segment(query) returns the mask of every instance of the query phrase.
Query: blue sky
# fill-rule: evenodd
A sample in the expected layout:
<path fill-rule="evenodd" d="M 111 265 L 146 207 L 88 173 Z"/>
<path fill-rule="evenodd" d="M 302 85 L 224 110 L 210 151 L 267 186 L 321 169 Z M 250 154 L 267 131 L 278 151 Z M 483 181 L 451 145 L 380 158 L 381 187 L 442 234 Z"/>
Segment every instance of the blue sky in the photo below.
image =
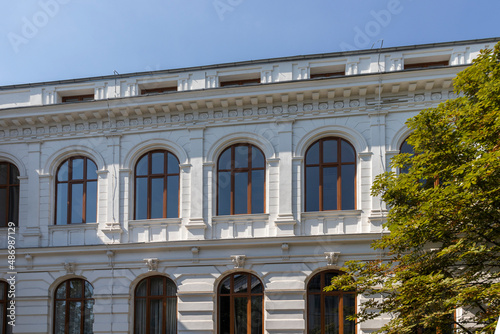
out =
<path fill-rule="evenodd" d="M 111 75 L 115 70 L 120 73 L 138 72 L 268 58 L 371 48 L 382 40 L 385 47 L 496 37 L 500 37 L 500 25 L 498 21 L 500 1 L 495 0 L 232 0 L 17 0 L 2 2 L 0 16 L 0 86 L 105 75 Z"/>

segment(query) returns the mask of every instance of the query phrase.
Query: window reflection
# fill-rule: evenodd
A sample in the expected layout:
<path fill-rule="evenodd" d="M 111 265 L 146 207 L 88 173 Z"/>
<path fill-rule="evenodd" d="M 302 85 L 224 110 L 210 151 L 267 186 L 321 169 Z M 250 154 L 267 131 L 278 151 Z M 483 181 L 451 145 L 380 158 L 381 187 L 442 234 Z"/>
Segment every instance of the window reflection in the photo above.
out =
<path fill-rule="evenodd" d="M 13 222 L 16 226 L 18 224 L 19 206 L 19 172 L 16 166 L 8 162 L 0 162 L 0 227 L 7 227 L 9 222 Z"/>

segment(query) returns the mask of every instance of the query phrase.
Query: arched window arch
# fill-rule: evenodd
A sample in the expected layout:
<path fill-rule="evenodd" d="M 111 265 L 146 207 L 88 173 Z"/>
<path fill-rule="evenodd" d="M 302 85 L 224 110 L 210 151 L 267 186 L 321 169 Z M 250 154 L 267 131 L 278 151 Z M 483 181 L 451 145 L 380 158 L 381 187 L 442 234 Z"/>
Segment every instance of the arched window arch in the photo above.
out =
<path fill-rule="evenodd" d="M 0 333 L 3 334 L 11 334 L 13 326 L 9 325 L 8 323 L 10 319 L 8 317 L 7 319 L 8 312 L 7 308 L 8 308 L 9 301 L 8 294 L 8 287 L 9 287 L 8 283 L 4 281 L 0 281 L 0 316 L 1 314 L 0 323 Z"/>
<path fill-rule="evenodd" d="M 93 309 L 94 304 L 93 293 L 93 288 L 91 284 L 83 279 L 75 278 L 64 281 L 60 284 L 55 291 L 54 316 L 54 334 L 93 334 L 93 329 L 94 318 Z"/>
<path fill-rule="evenodd" d="M 356 155 L 354 147 L 346 140 L 336 137 L 327 137 L 314 142 L 307 150 L 305 156 L 305 211 L 348 210 L 354 210 L 356 206 L 355 203 L 356 189 Z"/>
<path fill-rule="evenodd" d="M 179 216 L 179 175 L 180 173 L 179 162 L 176 156 L 168 151 L 164 150 L 154 150 L 145 154 L 137 161 L 134 172 L 135 178 L 135 219 L 176 218 Z"/>
<path fill-rule="evenodd" d="M 177 305 L 176 284 L 170 279 L 163 276 L 152 276 L 141 280 L 135 289 L 134 298 L 134 334 L 173 334 L 177 333 Z"/>
<path fill-rule="evenodd" d="M 9 222 L 13 222 L 16 226 L 18 225 L 19 207 L 19 179 L 18 181 L 19 172 L 17 167 L 11 163 L 2 161 L 0 164 L 0 227 L 7 227 Z"/>
<path fill-rule="evenodd" d="M 354 292 L 338 291 L 333 291 L 325 292 L 324 288 L 330 285 L 331 279 L 335 276 L 342 274 L 336 271 L 323 271 L 312 277 L 307 286 L 307 308 L 308 312 L 307 323 L 307 333 L 312 334 L 325 334 L 329 333 L 348 334 L 355 334 L 355 322 L 347 320 L 347 316 L 356 314 L 356 296 Z"/>
<path fill-rule="evenodd" d="M 217 184 L 218 194 L 217 215 L 223 215 L 248 214 L 264 213 L 265 207 L 265 157 L 261 150 L 254 145 L 239 143 L 226 148 L 219 156 L 217 168 L 218 173 Z"/>
<path fill-rule="evenodd" d="M 93 223 L 97 222 L 97 165 L 90 159 L 83 156 L 70 157 L 62 163 L 59 167 L 56 174 L 56 225 L 62 225 L 80 223 Z"/>
<path fill-rule="evenodd" d="M 218 290 L 218 333 L 223 334 L 238 334 L 242 333 L 255 334 L 259 334 L 263 333 L 263 300 L 264 290 L 263 285 L 259 278 L 249 273 L 238 272 L 229 275 L 220 282 Z"/>

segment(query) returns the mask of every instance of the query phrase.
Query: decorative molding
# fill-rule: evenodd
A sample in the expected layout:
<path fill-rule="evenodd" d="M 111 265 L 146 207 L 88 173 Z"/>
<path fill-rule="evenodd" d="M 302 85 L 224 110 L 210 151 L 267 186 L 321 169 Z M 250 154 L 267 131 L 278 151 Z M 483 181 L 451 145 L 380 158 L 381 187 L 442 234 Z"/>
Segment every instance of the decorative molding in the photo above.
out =
<path fill-rule="evenodd" d="M 338 260 L 340 253 L 341 252 L 325 252 L 324 254 L 327 261 L 327 264 L 328 266 L 337 265 Z"/>
<path fill-rule="evenodd" d="M 281 247 L 282 251 L 282 259 L 284 260 L 288 260 L 290 259 L 289 250 L 289 244 L 287 243 L 282 243 Z"/>
<path fill-rule="evenodd" d="M 196 246 L 192 247 L 191 250 L 193 259 L 192 262 L 194 263 L 198 263 L 199 261 L 199 254 L 200 248 Z"/>
<path fill-rule="evenodd" d="M 113 267 L 114 265 L 114 259 L 115 253 L 113 251 L 109 250 L 107 250 L 106 254 L 108 258 L 108 265 L 109 267 Z"/>
<path fill-rule="evenodd" d="M 74 274 L 75 272 L 75 263 L 71 262 L 64 262 L 66 263 L 62 263 L 67 274 Z"/>
<path fill-rule="evenodd" d="M 231 255 L 231 261 L 233 262 L 235 270 L 236 269 L 243 268 L 246 260 L 246 255 Z"/>
<path fill-rule="evenodd" d="M 29 253 L 25 255 L 25 259 L 27 263 L 27 269 L 29 270 L 33 269 L 33 257 Z"/>
<path fill-rule="evenodd" d="M 144 260 L 148 268 L 148 271 L 157 271 L 158 269 L 158 265 L 159 261 L 158 258 L 146 258 Z"/>

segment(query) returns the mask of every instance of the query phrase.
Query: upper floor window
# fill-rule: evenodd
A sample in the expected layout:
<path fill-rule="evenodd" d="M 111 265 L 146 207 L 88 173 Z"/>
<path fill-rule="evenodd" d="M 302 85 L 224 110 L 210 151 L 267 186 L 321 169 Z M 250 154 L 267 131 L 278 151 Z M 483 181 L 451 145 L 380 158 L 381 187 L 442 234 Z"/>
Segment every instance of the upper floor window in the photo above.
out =
<path fill-rule="evenodd" d="M 177 316 L 176 318 L 177 306 L 176 286 L 173 281 L 166 277 L 160 276 L 154 276 L 143 279 L 135 289 L 134 302 L 134 334 L 150 333 L 159 334 L 173 334 L 177 333 Z"/>
<path fill-rule="evenodd" d="M 140 158 L 137 163 L 135 169 L 135 219 L 174 218 L 179 217 L 179 162 L 175 155 L 165 150 L 155 150 L 147 153 Z"/>
<path fill-rule="evenodd" d="M 0 334 L 11 334 L 12 332 L 13 326 L 9 325 L 8 323 L 10 319 L 7 317 L 8 313 L 7 309 L 9 305 L 8 290 L 8 284 L 4 281 L 0 281 Z"/>
<path fill-rule="evenodd" d="M 265 161 L 264 154 L 256 147 L 250 144 L 235 144 L 224 150 L 220 156 L 218 162 L 218 204 L 217 215 L 247 214 L 264 213 L 265 201 Z"/>
<path fill-rule="evenodd" d="M 80 95 L 66 96 L 62 96 L 62 102 L 65 103 L 76 102 L 93 101 L 95 98 L 94 94 L 88 94 L 84 95 Z"/>
<path fill-rule="evenodd" d="M 225 278 L 220 284 L 218 292 L 218 325 L 220 334 L 238 334 L 242 333 L 257 334 L 263 333 L 263 296 L 264 290 L 262 282 L 255 276 L 251 274 L 238 272 L 240 273 L 234 273 Z"/>
<path fill-rule="evenodd" d="M 415 153 L 413 146 L 408 143 L 407 140 L 408 138 L 404 140 L 404 141 L 401 145 L 400 149 L 400 153 L 406 153 L 414 155 Z M 408 173 L 410 166 L 405 166 L 405 167 L 400 169 L 400 173 Z"/>
<path fill-rule="evenodd" d="M 164 87 L 145 89 L 146 88 L 141 89 L 141 95 L 154 94 L 159 94 L 167 92 L 177 91 L 177 86 L 166 86 L 168 87 Z"/>
<path fill-rule="evenodd" d="M 97 166 L 92 160 L 86 157 L 71 157 L 63 162 L 58 169 L 56 179 L 56 225 L 62 225 L 80 223 L 95 223 L 97 220 Z"/>
<path fill-rule="evenodd" d="M 77 278 L 66 280 L 57 287 L 55 294 L 54 317 L 54 334 L 93 334 L 93 329 L 94 317 L 93 310 L 94 302 L 93 297 L 93 288 L 91 284 L 85 280 Z"/>
<path fill-rule="evenodd" d="M 356 312 L 356 299 L 355 292 L 337 291 L 331 291 L 325 292 L 324 288 L 330 285 L 332 278 L 341 273 L 334 271 L 326 271 L 316 274 L 309 282 L 307 288 L 307 333 L 322 334 L 332 333 L 345 334 L 355 334 L 355 322 L 347 319 L 347 316 L 353 316 Z"/>
<path fill-rule="evenodd" d="M 10 221 L 18 225 L 19 205 L 19 179 L 18 181 L 19 172 L 16 166 L 8 162 L 0 162 L 0 227 L 6 227 Z"/>
<path fill-rule="evenodd" d="M 356 156 L 355 151 L 351 144 L 341 138 L 333 137 L 329 137 L 320 139 L 311 145 L 306 152 L 305 165 L 305 211 L 345 210 L 351 210 L 355 209 L 355 188 L 356 166 Z"/>

